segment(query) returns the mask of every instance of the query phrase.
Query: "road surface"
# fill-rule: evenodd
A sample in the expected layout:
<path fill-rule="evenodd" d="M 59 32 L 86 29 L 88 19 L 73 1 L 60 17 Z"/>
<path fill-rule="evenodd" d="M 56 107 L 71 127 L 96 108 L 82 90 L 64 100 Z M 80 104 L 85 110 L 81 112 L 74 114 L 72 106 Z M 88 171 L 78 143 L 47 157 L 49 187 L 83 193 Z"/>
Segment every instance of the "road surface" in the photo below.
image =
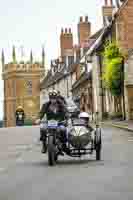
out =
<path fill-rule="evenodd" d="M 102 161 L 95 161 L 95 155 L 90 156 L 86 156 L 81 159 L 75 159 L 67 157 L 60 157 L 58 164 L 54 167 L 49 167 L 47 163 L 47 156 L 40 153 L 40 145 L 38 141 L 39 133 L 39 127 L 25 127 L 5 129 L 0 129 L 0 200 L 77 200 L 85 200 L 89 199 L 94 200 L 133 200 L 133 133 L 128 132 L 115 128 L 104 126 L 102 132 L 103 143 L 102 156 Z"/>

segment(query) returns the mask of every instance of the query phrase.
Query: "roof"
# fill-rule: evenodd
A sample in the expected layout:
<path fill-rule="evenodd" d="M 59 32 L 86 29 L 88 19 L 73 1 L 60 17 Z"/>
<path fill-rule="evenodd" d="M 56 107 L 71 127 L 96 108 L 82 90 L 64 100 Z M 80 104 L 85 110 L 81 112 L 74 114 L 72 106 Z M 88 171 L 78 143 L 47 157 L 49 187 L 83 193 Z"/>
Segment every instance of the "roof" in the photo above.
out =
<path fill-rule="evenodd" d="M 114 17 L 117 17 L 120 13 L 125 7 L 127 4 L 129 0 L 125 0 L 122 4 L 118 9 L 114 15 Z"/>
<path fill-rule="evenodd" d="M 49 70 L 49 71 L 45 78 L 42 80 L 41 85 L 41 89 L 45 89 L 53 85 L 57 82 L 64 77 L 68 76 L 70 73 L 70 72 L 69 70 L 66 74 L 65 72 L 66 70 L 66 66 L 65 65 L 59 73 L 58 71 L 53 74 L 55 75 L 52 74 L 52 70 Z"/>
<path fill-rule="evenodd" d="M 90 39 L 97 39 L 102 32 L 103 28 L 100 29 L 89 38 Z"/>
<path fill-rule="evenodd" d="M 91 71 L 87 73 L 85 72 L 83 73 L 78 80 L 74 83 L 72 87 L 72 91 L 78 87 L 80 86 L 78 85 L 80 85 L 86 81 L 89 80 L 91 80 L 92 76 L 92 72 Z"/>
<path fill-rule="evenodd" d="M 80 61 L 75 62 L 77 63 L 73 63 L 73 64 L 68 66 L 67 73 L 65 73 L 66 67 L 65 65 L 60 72 L 56 72 L 53 76 L 51 70 L 49 70 L 49 71 L 45 78 L 42 80 L 41 85 L 41 89 L 44 89 L 49 87 L 53 85 L 61 79 L 69 75 L 74 72 L 75 72 L 77 67 L 80 62 Z M 103 28 L 102 28 L 99 30 L 88 39 L 88 45 L 87 49 L 89 50 L 93 45 L 102 32 L 103 30 Z M 83 81 L 85 77 L 86 79 L 86 75 L 84 75 Z"/>

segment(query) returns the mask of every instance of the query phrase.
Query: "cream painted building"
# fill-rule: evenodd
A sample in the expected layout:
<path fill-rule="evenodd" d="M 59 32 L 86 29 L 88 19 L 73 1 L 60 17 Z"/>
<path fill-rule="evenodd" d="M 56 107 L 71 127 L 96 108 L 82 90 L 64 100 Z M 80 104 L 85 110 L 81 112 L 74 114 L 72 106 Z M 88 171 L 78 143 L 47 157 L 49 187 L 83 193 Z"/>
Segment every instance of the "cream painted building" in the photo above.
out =
<path fill-rule="evenodd" d="M 127 60 L 125 64 L 125 84 L 124 82 L 125 88 L 125 92 L 124 90 L 125 94 L 124 93 L 125 97 L 125 102 L 126 118 L 128 120 L 133 120 L 133 49 L 129 51 L 128 59 Z"/>

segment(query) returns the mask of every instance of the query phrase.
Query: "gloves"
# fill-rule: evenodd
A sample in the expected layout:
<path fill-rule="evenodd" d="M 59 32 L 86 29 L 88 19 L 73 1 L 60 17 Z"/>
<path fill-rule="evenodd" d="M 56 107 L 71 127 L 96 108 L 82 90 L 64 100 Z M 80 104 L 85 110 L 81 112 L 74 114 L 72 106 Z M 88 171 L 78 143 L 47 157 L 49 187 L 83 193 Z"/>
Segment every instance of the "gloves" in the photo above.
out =
<path fill-rule="evenodd" d="M 42 120 L 38 119 L 35 121 L 35 125 L 36 123 L 37 125 L 41 123 L 39 122 Z"/>

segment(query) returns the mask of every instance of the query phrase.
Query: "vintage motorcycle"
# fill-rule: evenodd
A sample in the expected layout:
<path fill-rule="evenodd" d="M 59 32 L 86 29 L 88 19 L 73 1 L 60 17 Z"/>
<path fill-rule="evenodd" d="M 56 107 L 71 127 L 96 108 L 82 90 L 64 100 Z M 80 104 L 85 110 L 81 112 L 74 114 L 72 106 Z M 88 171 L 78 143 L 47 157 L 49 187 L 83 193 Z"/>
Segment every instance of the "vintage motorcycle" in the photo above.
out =
<path fill-rule="evenodd" d="M 41 130 L 43 130 L 43 126 L 45 126 L 46 128 L 46 124 L 47 122 L 47 132 L 46 136 L 48 157 L 48 162 L 50 166 L 51 166 L 55 165 L 59 155 L 64 155 L 64 153 L 69 156 L 74 157 L 80 157 L 83 155 L 89 154 L 93 154 L 94 150 L 96 153 L 96 160 L 100 160 L 101 158 L 101 141 L 102 143 L 101 134 L 101 129 L 97 123 L 96 126 L 93 130 L 91 130 L 85 126 L 84 122 L 80 119 L 71 119 L 73 120 L 69 120 L 69 122 L 67 125 L 67 141 L 64 149 L 63 140 L 64 135 L 59 131 L 60 129 L 59 127 L 67 123 L 65 121 L 61 122 L 54 120 L 47 121 L 42 121 L 40 125 Z"/>

